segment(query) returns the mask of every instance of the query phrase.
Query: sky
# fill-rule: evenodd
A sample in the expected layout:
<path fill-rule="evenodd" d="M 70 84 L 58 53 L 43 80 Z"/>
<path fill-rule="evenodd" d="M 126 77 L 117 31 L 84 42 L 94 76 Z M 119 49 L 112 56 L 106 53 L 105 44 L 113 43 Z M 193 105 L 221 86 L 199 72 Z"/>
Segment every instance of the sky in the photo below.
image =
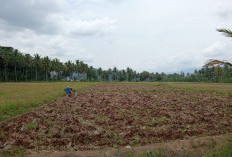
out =
<path fill-rule="evenodd" d="M 26 0 L 0 0 L 0 45 L 13 47 L 21 51 L 22 53 L 39 54 L 43 57 L 48 55 L 51 59 L 58 58 L 64 62 L 69 60 L 74 61 L 78 59 L 96 68 L 102 67 L 104 69 L 116 67 L 121 70 L 129 67 L 139 72 L 145 71 L 170 73 L 184 71 L 191 71 L 202 67 L 207 60 L 212 59 L 216 59 L 232 61 L 232 38 L 225 37 L 215 29 L 222 28 L 232 29 L 232 0 L 166 0 Z"/>

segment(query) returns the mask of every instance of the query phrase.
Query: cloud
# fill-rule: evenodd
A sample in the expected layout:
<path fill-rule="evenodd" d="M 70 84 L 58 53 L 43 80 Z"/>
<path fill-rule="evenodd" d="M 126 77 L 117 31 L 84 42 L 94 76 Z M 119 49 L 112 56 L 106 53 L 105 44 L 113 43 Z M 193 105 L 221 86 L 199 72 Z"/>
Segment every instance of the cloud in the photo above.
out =
<path fill-rule="evenodd" d="M 166 72 L 171 73 L 176 72 L 178 73 L 183 70 L 193 68 L 198 68 L 202 66 L 202 57 L 197 55 L 193 55 L 192 53 L 187 53 L 179 52 L 172 56 L 160 56 L 155 58 L 151 58 L 145 61 L 140 63 L 141 68 L 142 67 L 146 67 L 146 68 L 139 70 L 141 71 L 146 70 L 152 72 Z"/>
<path fill-rule="evenodd" d="M 53 14 L 61 12 L 63 8 L 66 5 L 61 0 L 55 1 L 57 0 L 43 0 L 37 1 L 33 0 L 29 0 L 26 2 L 22 0 L 16 0 L 18 1 L 12 0 L 3 0 L 2 2 L 1 0 L 0 19 L 2 20 L 9 25 L 15 29 L 15 28 L 20 29 L 25 29 L 25 28 L 34 30 L 40 32 L 47 32 L 45 33 L 53 32 L 55 27 L 55 24 L 50 21 L 49 20 L 49 16 Z"/>
<path fill-rule="evenodd" d="M 86 50 L 87 49 L 81 46 L 80 42 L 71 38 L 64 37 L 60 35 L 39 35 L 33 31 L 29 29 L 25 29 L 24 31 L 18 32 L 16 34 L 13 32 L 9 32 L 1 31 L 0 29 L 0 38 L 1 36 L 0 45 L 3 46 L 11 46 L 18 49 L 22 52 L 25 53 L 31 53 L 29 54 L 33 55 L 36 53 L 40 54 L 42 57 L 47 56 L 51 57 L 52 58 L 58 58 L 62 61 L 64 62 L 69 60 L 74 61 L 78 59 L 80 59 L 84 60 L 88 63 L 92 63 L 94 62 L 93 57 L 93 55 Z"/>
<path fill-rule="evenodd" d="M 232 45 L 231 41 L 227 41 L 221 42 L 223 41 L 218 41 L 210 45 L 203 50 L 204 56 L 211 59 L 213 58 L 218 59 L 227 59 L 231 57 L 231 52 L 230 50 L 232 49 Z"/>
<path fill-rule="evenodd" d="M 116 66 L 120 69 L 130 67 L 138 71 L 148 70 L 151 72 L 177 72 L 189 68 L 202 66 L 206 60 L 213 58 L 226 59 L 230 57 L 231 43 L 232 42 L 214 30 L 217 28 L 229 28 L 230 24 L 232 1 L 227 0 L 183 1 L 174 2 L 171 0 L 159 1 L 149 0 L 141 1 L 137 0 L 133 1 L 127 0 L 26 0 L 2 0 L 0 3 L 1 7 L 0 12 L 0 45 L 14 47 L 24 52 L 33 54 L 38 53 L 43 56 L 58 57 L 63 61 L 79 59 L 83 60 L 92 65 L 106 69 Z"/>
<path fill-rule="evenodd" d="M 224 0 L 222 1 L 216 1 L 215 5 L 212 10 L 217 14 L 220 18 L 227 19 L 232 17 L 232 12 L 231 8 L 232 6 L 232 2 L 229 0 Z"/>
<path fill-rule="evenodd" d="M 81 20 L 83 19 L 78 18 L 78 14 L 71 10 L 75 10 L 71 3 L 68 3 L 68 1 L 54 0 L 41 0 L 37 1 L 33 0 L 28 0 L 26 3 L 22 0 L 13 1 L 15 0 L 10 0 L 1 2 L 0 17 L 0 28 L 10 31 L 22 31 L 25 29 L 30 29 L 35 32 L 39 34 L 59 34 L 86 35 L 88 36 L 93 35 L 100 35 L 107 34 L 111 32 L 115 29 L 116 20 L 105 17 L 98 18 L 92 19 L 87 19 Z M 76 2 L 83 2 L 80 0 Z"/>
<path fill-rule="evenodd" d="M 116 28 L 116 21 L 115 19 L 105 18 L 101 18 L 103 19 L 99 19 L 88 21 L 84 20 L 74 20 L 66 22 L 64 22 L 64 29 L 66 29 L 67 34 L 74 36 L 79 35 L 88 35 L 86 36 L 93 35 L 102 35 L 107 34 L 113 32 Z"/>

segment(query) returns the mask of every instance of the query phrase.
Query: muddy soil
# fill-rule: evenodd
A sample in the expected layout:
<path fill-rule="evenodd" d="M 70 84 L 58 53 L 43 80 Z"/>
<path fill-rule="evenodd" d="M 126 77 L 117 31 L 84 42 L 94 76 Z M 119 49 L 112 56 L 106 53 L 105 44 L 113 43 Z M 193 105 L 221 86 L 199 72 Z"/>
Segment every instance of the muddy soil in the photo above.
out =
<path fill-rule="evenodd" d="M 175 89 L 170 89 L 165 87 L 146 84 L 101 84 L 88 90 L 74 95 L 70 98 L 65 97 L 30 112 L 0 123 L 0 150 L 7 150 L 22 147 L 26 149 L 41 150 L 74 150 L 92 150 L 111 147 L 137 146 L 168 141 L 186 139 L 197 136 L 221 135 L 227 133 L 232 133 L 232 97 L 207 93 L 188 92 Z"/>

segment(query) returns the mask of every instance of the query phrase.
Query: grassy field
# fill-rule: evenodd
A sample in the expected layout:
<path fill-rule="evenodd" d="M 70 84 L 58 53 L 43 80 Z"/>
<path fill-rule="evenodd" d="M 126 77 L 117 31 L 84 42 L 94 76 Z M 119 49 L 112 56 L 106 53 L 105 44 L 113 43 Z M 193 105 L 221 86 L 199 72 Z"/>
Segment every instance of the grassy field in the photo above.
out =
<path fill-rule="evenodd" d="M 163 83 L 164 86 L 169 86 L 167 87 L 181 89 L 187 91 L 204 92 L 220 94 L 227 95 L 232 95 L 232 84 L 230 83 L 196 83 L 178 82 L 169 83 L 171 82 L 167 83 Z"/>
<path fill-rule="evenodd" d="M 39 107 L 42 105 L 53 101 L 59 97 L 64 96 L 65 94 L 63 89 L 67 87 L 68 85 L 70 86 L 78 92 L 79 91 L 84 90 L 96 84 L 97 83 L 83 82 L 59 82 L 55 83 L 0 83 L 0 121 L 8 119 L 17 115 L 20 114 L 24 113 L 34 108 Z"/>

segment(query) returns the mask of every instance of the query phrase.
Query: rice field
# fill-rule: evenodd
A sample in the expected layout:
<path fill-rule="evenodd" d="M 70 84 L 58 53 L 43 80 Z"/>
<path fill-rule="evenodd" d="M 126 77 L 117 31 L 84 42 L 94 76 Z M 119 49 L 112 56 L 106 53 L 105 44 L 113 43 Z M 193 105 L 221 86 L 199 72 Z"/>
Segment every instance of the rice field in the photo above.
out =
<path fill-rule="evenodd" d="M 63 89 L 67 87 L 68 85 L 72 87 L 72 88 L 76 90 L 76 92 L 84 90 L 96 84 L 97 83 L 85 82 L 57 82 L 53 83 L 49 82 L 50 83 L 0 83 L 0 121 L 8 119 L 22 113 L 24 113 L 34 108 L 42 106 L 42 105 L 53 101 L 60 97 L 64 96 L 65 94 Z"/>

